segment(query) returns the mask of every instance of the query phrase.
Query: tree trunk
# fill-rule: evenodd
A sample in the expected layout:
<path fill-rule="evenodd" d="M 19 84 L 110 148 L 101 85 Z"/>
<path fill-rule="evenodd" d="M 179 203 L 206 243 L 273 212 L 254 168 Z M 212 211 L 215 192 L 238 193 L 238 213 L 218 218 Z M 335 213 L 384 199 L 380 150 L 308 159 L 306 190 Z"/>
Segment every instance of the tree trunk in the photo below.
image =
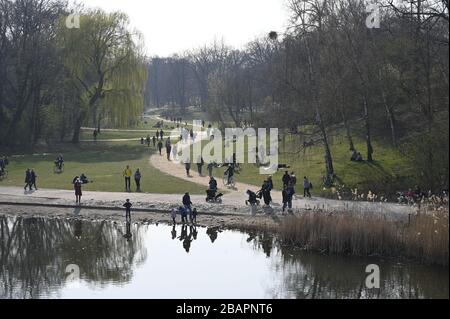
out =
<path fill-rule="evenodd" d="M 367 161 L 372 163 L 373 159 L 372 155 L 373 153 L 373 148 L 371 142 L 371 136 L 370 123 L 369 118 L 370 120 L 369 113 L 369 108 L 366 93 L 363 98 L 364 114 L 365 125 L 366 133 L 367 154 Z"/>
<path fill-rule="evenodd" d="M 346 114 L 344 110 L 344 101 L 342 101 L 340 106 L 340 110 L 343 121 L 344 126 L 346 130 L 346 134 L 349 145 L 349 149 L 350 151 L 354 151 L 355 150 L 353 140 L 351 134 L 351 130 L 349 125 L 348 122 Z"/>
<path fill-rule="evenodd" d="M 79 114 L 76 120 L 74 128 L 74 131 L 72 139 L 72 143 L 77 144 L 79 143 L 81 127 L 82 123 L 82 116 L 83 115 Z"/>

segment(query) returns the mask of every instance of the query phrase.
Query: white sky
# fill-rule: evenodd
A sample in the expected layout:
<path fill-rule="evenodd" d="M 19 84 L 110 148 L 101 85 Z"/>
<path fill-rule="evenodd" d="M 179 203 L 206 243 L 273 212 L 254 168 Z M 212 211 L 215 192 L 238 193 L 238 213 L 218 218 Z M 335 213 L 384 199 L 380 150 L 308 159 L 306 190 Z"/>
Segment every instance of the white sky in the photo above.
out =
<path fill-rule="evenodd" d="M 239 48 L 256 37 L 265 35 L 272 30 L 280 32 L 284 31 L 288 16 L 285 0 L 77 0 L 89 7 L 100 7 L 109 12 L 119 10 L 127 13 L 130 18 L 132 27 L 137 28 L 144 36 L 148 55 L 166 56 L 202 46 L 223 38 L 226 44 Z"/>

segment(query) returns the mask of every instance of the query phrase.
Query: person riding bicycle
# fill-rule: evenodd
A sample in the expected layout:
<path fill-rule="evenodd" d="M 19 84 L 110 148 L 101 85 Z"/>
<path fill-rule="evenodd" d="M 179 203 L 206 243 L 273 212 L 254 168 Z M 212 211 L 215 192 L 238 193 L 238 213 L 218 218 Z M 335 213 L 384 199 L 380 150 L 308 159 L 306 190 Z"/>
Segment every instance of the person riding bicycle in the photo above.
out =
<path fill-rule="evenodd" d="M 56 159 L 55 162 L 55 164 L 58 168 L 60 171 L 62 168 L 62 166 L 64 162 L 62 154 L 59 154 Z"/>
<path fill-rule="evenodd" d="M 230 164 L 226 170 L 225 169 L 224 175 L 227 175 L 227 185 L 230 185 L 232 181 L 234 175 L 235 169 L 235 167 L 232 163 L 231 166 Z"/>

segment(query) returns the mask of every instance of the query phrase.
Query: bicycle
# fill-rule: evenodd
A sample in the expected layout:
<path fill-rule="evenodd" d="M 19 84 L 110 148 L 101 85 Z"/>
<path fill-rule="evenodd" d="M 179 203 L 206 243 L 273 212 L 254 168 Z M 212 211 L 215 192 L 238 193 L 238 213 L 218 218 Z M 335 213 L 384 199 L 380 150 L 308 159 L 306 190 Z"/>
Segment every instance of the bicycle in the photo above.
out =
<path fill-rule="evenodd" d="M 235 186 L 235 180 L 234 175 L 229 178 L 227 173 L 224 173 L 222 180 L 223 181 L 223 185 L 229 187 L 234 188 Z"/>

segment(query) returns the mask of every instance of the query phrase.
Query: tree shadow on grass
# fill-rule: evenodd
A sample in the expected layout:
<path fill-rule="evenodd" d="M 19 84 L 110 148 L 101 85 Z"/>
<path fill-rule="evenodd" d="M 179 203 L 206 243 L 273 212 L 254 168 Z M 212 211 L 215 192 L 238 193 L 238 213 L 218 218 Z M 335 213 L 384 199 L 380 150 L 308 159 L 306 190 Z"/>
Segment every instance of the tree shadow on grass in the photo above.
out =
<path fill-rule="evenodd" d="M 14 158 L 14 162 L 21 164 L 27 164 L 30 162 L 49 161 L 53 161 L 59 153 L 63 154 L 65 161 L 71 162 L 88 163 L 115 162 L 139 160 L 144 156 L 149 156 L 154 154 L 155 150 L 139 144 L 127 144 L 105 145 L 88 145 L 84 144 L 76 145 L 70 145 L 64 144 L 59 148 L 52 147 L 53 150 L 39 151 L 40 155 L 33 155 L 37 151 L 23 150 L 24 157 L 20 157 Z"/>

